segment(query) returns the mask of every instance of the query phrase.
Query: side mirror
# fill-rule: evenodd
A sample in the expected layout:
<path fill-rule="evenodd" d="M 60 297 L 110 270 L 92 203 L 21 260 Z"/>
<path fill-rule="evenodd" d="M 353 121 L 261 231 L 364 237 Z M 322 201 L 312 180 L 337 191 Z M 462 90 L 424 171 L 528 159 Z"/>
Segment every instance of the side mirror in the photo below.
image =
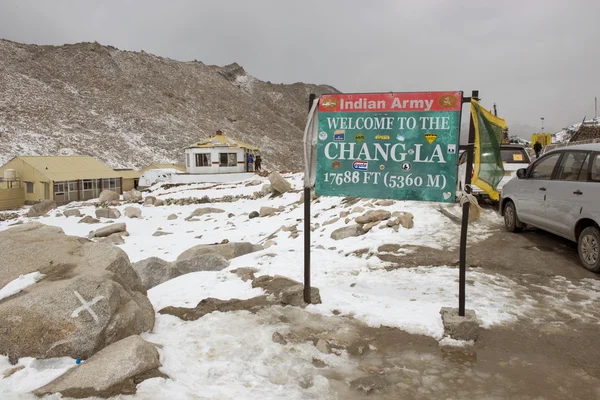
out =
<path fill-rule="evenodd" d="M 519 180 L 520 179 L 525 179 L 527 175 L 527 169 L 523 168 L 517 170 L 516 174 Z"/>

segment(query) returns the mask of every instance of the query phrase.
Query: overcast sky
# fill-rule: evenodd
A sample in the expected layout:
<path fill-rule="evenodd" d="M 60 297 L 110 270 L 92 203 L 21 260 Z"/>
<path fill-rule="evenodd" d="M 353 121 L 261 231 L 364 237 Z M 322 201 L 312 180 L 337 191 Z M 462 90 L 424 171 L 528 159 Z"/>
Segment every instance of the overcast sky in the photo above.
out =
<path fill-rule="evenodd" d="M 208 64 L 222 65 L 237 62 L 256 78 L 277 83 L 305 82 L 331 85 L 344 92 L 464 90 L 469 96 L 471 89 L 479 89 L 483 107 L 490 109 L 496 101 L 499 115 L 507 120 L 508 125 L 526 124 L 539 129 L 543 116 L 545 131 L 555 131 L 594 115 L 594 97 L 600 95 L 600 0 L 413 0 L 345 0 L 327 1 L 303 0 L 133 1 L 67 1 L 1 0 L 0 5 L 0 37 L 18 42 L 57 45 L 87 41 L 111 45 L 123 50 L 144 51 L 178 60 L 198 60 Z"/>

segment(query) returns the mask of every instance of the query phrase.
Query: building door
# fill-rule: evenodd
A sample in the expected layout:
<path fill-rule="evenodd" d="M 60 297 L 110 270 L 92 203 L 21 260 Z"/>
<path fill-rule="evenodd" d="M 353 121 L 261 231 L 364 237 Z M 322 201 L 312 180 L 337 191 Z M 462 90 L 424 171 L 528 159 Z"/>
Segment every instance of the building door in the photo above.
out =
<path fill-rule="evenodd" d="M 42 196 L 43 194 L 43 199 L 48 200 L 50 197 L 49 183 L 47 182 L 42 182 L 42 187 L 43 191 Z"/>

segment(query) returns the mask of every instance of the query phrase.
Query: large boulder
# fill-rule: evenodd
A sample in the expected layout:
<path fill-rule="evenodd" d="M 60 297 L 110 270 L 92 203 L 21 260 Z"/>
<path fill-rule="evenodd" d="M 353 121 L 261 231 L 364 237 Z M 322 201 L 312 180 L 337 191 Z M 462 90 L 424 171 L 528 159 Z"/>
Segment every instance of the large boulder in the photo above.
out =
<path fill-rule="evenodd" d="M 203 207 L 195 210 L 185 219 L 187 220 L 191 219 L 194 217 L 201 216 L 206 214 L 217 213 L 223 213 L 226 211 L 221 209 L 212 207 Z"/>
<path fill-rule="evenodd" d="M 360 216 L 355 219 L 355 222 L 359 224 L 367 224 L 389 219 L 391 216 L 391 212 L 384 210 L 371 210 Z"/>
<path fill-rule="evenodd" d="M 274 171 L 268 177 L 271 184 L 271 188 L 274 193 L 282 194 L 292 190 L 291 184 L 281 176 L 278 172 Z"/>
<path fill-rule="evenodd" d="M 330 237 L 335 240 L 340 240 L 352 237 L 360 236 L 366 233 L 361 225 L 355 224 L 357 225 L 353 225 L 337 229 L 332 232 Z"/>
<path fill-rule="evenodd" d="M 272 193 L 272 191 L 271 184 L 265 184 L 261 187 L 260 194 L 264 196 L 265 196 L 271 193 Z"/>
<path fill-rule="evenodd" d="M 96 237 L 107 237 L 112 235 L 116 233 L 125 232 L 126 230 L 126 224 L 124 223 L 116 223 L 99 229 L 94 232 L 93 236 Z"/>
<path fill-rule="evenodd" d="M 175 277 L 172 271 L 171 264 L 170 262 L 163 260 L 157 257 L 151 257 L 132 264 L 132 266 L 138 274 L 145 289 L 147 290 L 164 282 Z"/>
<path fill-rule="evenodd" d="M 117 193 L 111 190 L 104 190 L 100 193 L 99 198 L 99 203 L 109 203 L 113 201 L 119 201 L 121 196 Z"/>
<path fill-rule="evenodd" d="M 136 335 L 132 335 L 108 346 L 83 363 L 70 369 L 53 381 L 33 392 L 37 396 L 43 396 L 48 394 L 59 393 L 63 396 L 77 398 L 100 397 L 106 398 L 123 394 L 135 394 L 139 382 L 152 377 L 166 377 L 159 370 L 160 365 L 159 354 L 155 346 Z"/>
<path fill-rule="evenodd" d="M 81 216 L 81 213 L 79 209 L 68 209 L 64 211 L 63 214 L 65 217 L 69 217 L 73 216 L 77 217 Z"/>
<path fill-rule="evenodd" d="M 87 215 L 82 218 L 82 219 L 77 222 L 80 223 L 86 223 L 91 224 L 100 223 L 100 220 L 97 219 L 92 217 L 92 216 Z"/>
<path fill-rule="evenodd" d="M 147 196 L 144 200 L 143 205 L 146 206 L 154 205 L 157 199 L 153 196 Z"/>
<path fill-rule="evenodd" d="M 38 217 L 44 215 L 46 215 L 51 209 L 55 209 L 57 206 L 55 201 L 53 200 L 44 200 L 32 206 L 28 211 L 27 216 L 30 217 Z"/>
<path fill-rule="evenodd" d="M 65 235 L 61 228 L 35 223 L 28 223 L 0 231 L 0 253 L 2 257 L 2 267 L 0 271 L 0 288 L 23 275 L 38 271 L 44 276 L 38 282 L 17 294 L 0 300 L 0 354 L 8 355 L 11 362 L 23 357 L 48 358 L 65 356 L 86 359 L 106 346 L 128 336 L 152 330 L 155 316 L 152 305 L 146 296 L 146 292 L 138 275 L 132 267 L 126 253 L 115 246 L 93 242 L 84 238 Z"/>
<path fill-rule="evenodd" d="M 100 208 L 95 210 L 95 214 L 97 218 L 102 218 L 115 219 L 120 218 L 121 214 L 119 210 L 114 208 Z"/>
<path fill-rule="evenodd" d="M 171 266 L 172 270 L 170 280 L 174 277 L 194 272 L 203 271 L 221 271 L 229 266 L 229 261 L 221 255 L 214 253 L 205 253 L 203 254 L 194 255 L 186 258 L 179 257 Z"/>
<path fill-rule="evenodd" d="M 189 258 L 208 253 L 216 253 L 228 260 L 264 249 L 262 245 L 257 245 L 247 242 L 231 242 L 231 243 L 211 245 L 197 245 L 185 251 L 179 255 L 178 260 Z"/>
<path fill-rule="evenodd" d="M 134 189 L 130 189 L 132 190 L 123 193 L 123 200 L 127 202 L 137 202 L 142 201 L 143 197 L 141 192 Z"/>
<path fill-rule="evenodd" d="M 127 207 L 124 209 L 124 213 L 127 218 L 142 218 L 142 211 L 139 207 L 135 207 L 129 206 L 131 207 Z"/>

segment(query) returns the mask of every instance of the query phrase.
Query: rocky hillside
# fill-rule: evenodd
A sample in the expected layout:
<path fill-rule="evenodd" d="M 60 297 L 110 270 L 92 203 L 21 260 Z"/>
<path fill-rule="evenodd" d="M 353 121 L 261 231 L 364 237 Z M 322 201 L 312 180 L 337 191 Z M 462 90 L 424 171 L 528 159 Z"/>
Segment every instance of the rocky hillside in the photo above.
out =
<path fill-rule="evenodd" d="M 142 52 L 123 51 L 113 47 L 92 43 L 57 46 L 26 45 L 0 39 L 0 161 L 0 165 L 16 155 L 62 155 L 81 154 L 92 155 L 113 168 L 140 168 L 152 162 L 167 163 L 184 161 L 182 148 L 221 129 L 228 136 L 257 145 L 262 149 L 264 167 L 269 168 L 299 170 L 303 163 L 302 138 L 306 120 L 309 93 L 338 92 L 334 87 L 298 83 L 287 85 L 260 81 L 247 74 L 243 68 L 236 63 L 223 67 L 206 65 L 199 61 L 181 62 Z"/>

